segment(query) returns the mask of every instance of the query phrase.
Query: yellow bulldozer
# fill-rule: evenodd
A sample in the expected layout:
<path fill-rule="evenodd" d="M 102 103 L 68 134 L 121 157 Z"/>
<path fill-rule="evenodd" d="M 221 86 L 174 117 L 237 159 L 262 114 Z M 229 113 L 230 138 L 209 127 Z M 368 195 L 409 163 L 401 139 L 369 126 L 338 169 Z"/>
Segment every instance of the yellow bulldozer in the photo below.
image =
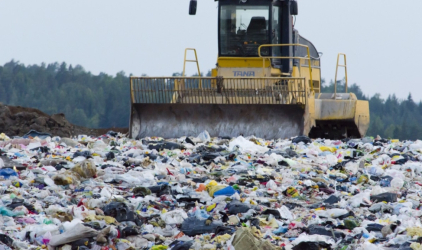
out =
<path fill-rule="evenodd" d="M 172 77 L 130 77 L 131 100 L 130 135 L 134 139 L 153 135 L 168 138 L 196 135 L 205 130 L 212 136 L 229 137 L 254 135 L 265 139 L 286 138 L 303 135 L 313 138 L 340 139 L 345 138 L 359 138 L 365 136 L 369 126 L 369 105 L 367 101 L 357 100 L 356 95 L 347 91 L 347 75 L 346 54 L 339 54 L 337 61 L 336 78 L 339 67 L 344 67 L 346 74 L 345 93 L 337 93 L 337 78 L 334 93 L 321 93 L 321 81 L 320 54 L 312 43 L 300 35 L 294 27 L 293 16 L 298 15 L 298 2 L 294 0 L 218 0 L 218 55 L 216 67 L 208 77 L 201 76 L 197 54 L 195 49 L 186 49 L 182 76 Z M 187 61 L 196 63 L 199 76 L 185 77 L 185 68 Z M 189 15 L 196 15 L 197 1 L 191 0 L 189 8 Z M 187 53 L 192 50 L 196 59 L 187 60 Z M 338 64 L 341 58 L 345 63 Z"/>

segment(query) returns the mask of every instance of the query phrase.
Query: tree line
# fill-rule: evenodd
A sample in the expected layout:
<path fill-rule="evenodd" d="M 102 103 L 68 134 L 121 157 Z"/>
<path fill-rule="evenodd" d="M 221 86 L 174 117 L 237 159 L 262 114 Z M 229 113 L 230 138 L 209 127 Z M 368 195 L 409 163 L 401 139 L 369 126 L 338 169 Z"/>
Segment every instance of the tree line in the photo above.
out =
<path fill-rule="evenodd" d="M 74 124 L 94 128 L 119 127 L 127 127 L 129 122 L 130 95 L 129 86 L 129 79 L 124 72 L 120 72 L 113 76 L 103 73 L 95 75 L 87 71 L 80 65 L 72 66 L 65 63 L 58 63 L 35 65 L 25 65 L 13 60 L 0 67 L 0 102 L 8 105 L 12 105 L 36 108 L 48 114 L 60 113 L 64 113 L 67 119 Z"/>
<path fill-rule="evenodd" d="M 48 114 L 64 113 L 69 121 L 77 125 L 94 128 L 127 127 L 129 123 L 130 103 L 130 94 L 129 77 L 122 71 L 113 76 L 103 73 L 96 75 L 86 70 L 80 65 L 72 66 L 65 63 L 57 63 L 34 65 L 26 65 L 13 60 L 0 67 L 0 102 L 9 105 L 37 108 Z M 422 138 L 422 112 L 422 102 L 415 102 L 410 93 L 407 99 L 401 100 L 393 94 L 384 99 L 378 93 L 371 97 L 365 95 L 357 84 L 352 84 L 349 88 L 349 92 L 355 93 L 359 100 L 369 100 L 371 121 L 367 135 L 372 136 L 380 135 L 385 138 L 410 139 L 414 140 Z M 334 81 L 327 83 L 323 80 L 322 92 L 334 92 Z M 339 81 L 337 85 L 337 92 L 342 93 L 345 87 L 344 81 Z M 180 76 L 180 73 L 174 73 L 173 76 Z"/>

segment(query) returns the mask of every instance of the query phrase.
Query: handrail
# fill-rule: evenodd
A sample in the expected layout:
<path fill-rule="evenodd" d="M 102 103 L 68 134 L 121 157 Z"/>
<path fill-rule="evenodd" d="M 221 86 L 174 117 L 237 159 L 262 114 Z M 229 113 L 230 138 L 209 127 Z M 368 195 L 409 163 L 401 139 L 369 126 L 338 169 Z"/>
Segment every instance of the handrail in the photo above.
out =
<path fill-rule="evenodd" d="M 135 102 L 134 89 L 133 79 L 135 79 L 135 78 L 131 76 L 130 79 L 130 91 L 131 103 L 134 103 Z"/>
<path fill-rule="evenodd" d="M 185 75 L 186 62 L 194 62 L 196 63 L 198 72 L 198 76 L 201 77 L 201 73 L 200 71 L 198 58 L 197 54 L 196 49 L 192 48 L 186 48 L 185 51 L 184 56 L 184 60 L 183 71 L 182 76 L 186 76 Z M 196 60 L 187 60 L 187 51 L 194 51 L 195 59 Z M 202 83 L 200 80 L 200 85 L 202 85 Z"/>
<path fill-rule="evenodd" d="M 337 92 L 337 80 L 338 68 L 340 67 L 344 67 L 345 69 L 345 81 L 346 79 L 345 86 L 345 93 L 349 92 L 348 91 L 348 82 L 347 69 L 347 65 L 346 54 L 342 53 L 339 53 L 337 59 L 336 71 L 335 78 L 335 82 L 334 97 L 335 99 Z M 339 65 L 339 62 L 340 56 L 343 56 L 344 61 L 344 65 Z"/>
<path fill-rule="evenodd" d="M 208 76 L 210 77 L 200 77 L 196 76 L 188 77 L 179 76 L 165 77 L 157 77 L 141 76 L 143 77 L 130 76 L 130 79 L 216 79 L 216 77 Z M 304 77 L 227 77 L 222 79 L 270 79 L 291 80 L 304 79 Z"/>
<path fill-rule="evenodd" d="M 263 69 L 265 73 L 265 59 L 304 59 L 309 61 L 308 65 L 310 76 L 311 89 L 314 93 L 314 86 L 312 76 L 312 70 L 310 52 L 309 47 L 305 45 L 299 44 L 264 44 L 258 47 L 258 54 L 260 58 L 263 58 Z M 303 47 L 307 49 L 307 57 L 295 57 L 287 56 L 289 57 L 283 56 L 262 56 L 261 53 L 261 48 L 266 47 L 286 47 L 288 46 L 296 46 Z"/>
<path fill-rule="evenodd" d="M 309 86 L 305 78 L 295 77 L 244 77 L 240 78 L 234 77 L 227 78 L 219 77 L 138 77 L 130 76 L 132 103 L 163 103 L 174 104 L 178 103 L 207 104 L 273 104 L 305 105 L 308 101 L 309 91 Z M 199 85 L 199 81 L 202 81 L 202 86 Z"/>

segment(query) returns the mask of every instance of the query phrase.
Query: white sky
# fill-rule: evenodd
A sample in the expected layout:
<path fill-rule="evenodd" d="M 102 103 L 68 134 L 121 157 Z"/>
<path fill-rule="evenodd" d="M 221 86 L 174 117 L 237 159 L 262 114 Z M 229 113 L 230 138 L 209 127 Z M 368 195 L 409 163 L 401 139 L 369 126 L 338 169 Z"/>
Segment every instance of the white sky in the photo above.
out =
<path fill-rule="evenodd" d="M 0 28 L 1 32 L 0 47 L 0 65 L 13 59 L 25 64 L 51 63 L 56 61 L 82 65 L 85 69 L 95 74 L 103 72 L 113 75 L 121 70 L 138 75 L 145 73 L 151 76 L 167 76 L 182 70 L 184 48 L 191 47 L 198 49 L 201 71 L 205 72 L 214 67 L 217 55 L 217 3 L 212 0 L 198 0 L 198 12 L 196 16 L 188 16 L 189 0 L 162 0 L 158 1 L 142 0 L 39 0 L 35 1 L 13 0 L 0 0 Z M 422 100 L 422 80 L 420 74 L 422 70 L 422 22 L 422 0 L 401 1 L 393 0 L 299 0 L 299 15 L 296 22 L 296 27 L 303 36 L 312 41 L 319 51 L 324 53 L 322 61 L 322 76 L 328 80 L 334 79 L 336 56 L 338 52 L 348 53 L 349 81 L 360 85 L 366 94 L 380 93 L 385 98 L 390 94 L 396 93 L 399 98 L 406 98 L 410 91 L 416 101 Z M 188 75 L 196 72 L 192 64 L 188 69 Z"/>

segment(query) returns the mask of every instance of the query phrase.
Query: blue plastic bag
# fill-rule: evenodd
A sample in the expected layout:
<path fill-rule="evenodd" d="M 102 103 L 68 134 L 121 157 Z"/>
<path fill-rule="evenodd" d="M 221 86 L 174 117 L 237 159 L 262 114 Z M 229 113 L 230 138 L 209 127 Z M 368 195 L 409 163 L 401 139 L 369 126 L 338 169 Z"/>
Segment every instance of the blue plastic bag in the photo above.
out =
<path fill-rule="evenodd" d="M 16 177 L 18 176 L 17 171 L 16 173 L 13 169 L 7 168 L 3 168 L 5 169 L 0 169 L 0 176 L 2 176 L 6 179 L 8 179 L 12 176 L 16 176 Z"/>
<path fill-rule="evenodd" d="M 236 191 L 232 186 L 228 186 L 224 188 L 215 192 L 214 195 L 214 197 L 223 195 L 227 196 L 231 196 L 236 193 Z"/>

